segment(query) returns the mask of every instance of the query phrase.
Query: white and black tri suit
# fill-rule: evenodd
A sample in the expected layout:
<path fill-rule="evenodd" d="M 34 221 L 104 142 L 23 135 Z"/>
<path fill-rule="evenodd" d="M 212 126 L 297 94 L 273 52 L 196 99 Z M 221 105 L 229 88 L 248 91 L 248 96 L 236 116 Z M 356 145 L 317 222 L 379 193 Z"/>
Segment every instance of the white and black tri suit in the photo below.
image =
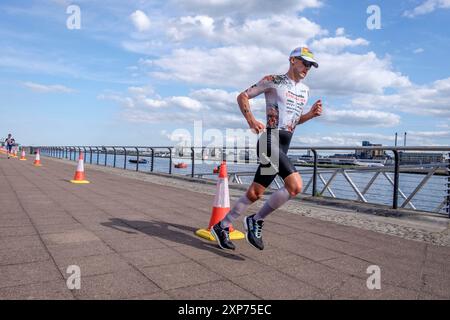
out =
<path fill-rule="evenodd" d="M 285 75 L 274 75 L 266 76 L 256 84 L 246 90 L 247 95 L 251 99 L 263 93 L 265 94 L 266 105 L 267 129 L 261 136 L 258 142 L 257 151 L 260 163 L 255 175 L 254 181 L 266 187 L 270 185 L 275 178 L 277 174 L 284 179 L 288 176 L 296 171 L 295 166 L 292 164 L 287 155 L 294 130 L 302 115 L 309 98 L 309 88 L 301 82 L 296 82 Z M 272 155 L 278 154 L 278 159 Z M 261 150 L 261 146 L 267 146 Z"/>

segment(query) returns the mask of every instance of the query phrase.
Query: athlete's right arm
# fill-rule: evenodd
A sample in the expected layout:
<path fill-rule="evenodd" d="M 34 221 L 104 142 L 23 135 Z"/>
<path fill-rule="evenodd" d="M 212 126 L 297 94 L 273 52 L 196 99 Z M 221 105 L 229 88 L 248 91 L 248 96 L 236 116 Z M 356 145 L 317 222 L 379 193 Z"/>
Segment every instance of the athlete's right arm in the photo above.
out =
<path fill-rule="evenodd" d="M 237 101 L 241 111 L 247 121 L 249 127 L 257 133 L 263 132 L 265 128 L 264 124 L 255 119 L 255 118 L 250 109 L 249 99 L 248 95 L 246 91 L 244 91 L 237 97 Z"/>
<path fill-rule="evenodd" d="M 267 76 L 262 79 L 256 84 L 252 86 L 243 92 L 237 97 L 237 101 L 241 111 L 247 121 L 249 125 L 250 129 L 257 133 L 264 131 L 265 125 L 259 121 L 255 119 L 255 118 L 251 112 L 250 107 L 249 100 L 265 92 L 270 87 L 272 78 L 271 76 Z"/>

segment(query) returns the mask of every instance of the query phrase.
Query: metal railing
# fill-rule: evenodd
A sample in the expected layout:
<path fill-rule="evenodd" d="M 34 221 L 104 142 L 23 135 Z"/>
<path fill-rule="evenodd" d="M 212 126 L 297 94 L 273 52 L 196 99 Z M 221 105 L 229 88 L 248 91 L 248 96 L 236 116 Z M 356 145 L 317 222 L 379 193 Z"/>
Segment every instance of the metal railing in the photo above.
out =
<path fill-rule="evenodd" d="M 309 147 L 290 147 L 290 153 L 302 150 L 310 150 L 313 160 L 310 168 L 303 168 L 299 170 L 303 176 L 309 178 L 301 193 L 310 194 L 314 197 L 326 197 L 348 199 L 349 196 L 336 195 L 350 192 L 355 198 L 354 200 L 364 203 L 374 203 L 368 199 L 368 195 L 378 180 L 385 179 L 385 188 L 392 188 L 391 193 L 390 207 L 394 209 L 403 208 L 418 209 L 415 203 L 419 198 L 419 194 L 427 186 L 429 190 L 435 190 L 429 187 L 431 180 L 438 172 L 446 176 L 446 181 L 441 190 L 446 191 L 436 208 L 425 210 L 432 212 L 440 212 L 444 209 L 450 218 L 450 161 L 425 165 L 401 165 L 401 151 L 418 151 L 439 152 L 443 154 L 450 154 L 450 146 L 437 147 L 323 147 L 307 146 Z M 248 156 L 255 148 L 228 148 L 186 147 L 182 148 L 171 146 L 150 147 L 142 146 L 43 146 L 35 148 L 40 148 L 43 155 L 74 160 L 81 151 L 85 154 L 85 162 L 100 165 L 100 158 L 103 158 L 102 165 L 116 167 L 119 155 L 123 160 L 123 169 L 133 169 L 140 172 L 140 159 L 150 159 L 148 171 L 154 173 L 155 165 L 155 158 L 163 158 L 169 161 L 167 172 L 173 174 L 172 170 L 174 158 L 189 160 L 191 168 L 189 176 L 203 178 L 215 175 L 211 173 L 195 173 L 197 161 L 217 161 L 226 160 L 230 163 L 245 163 L 257 164 L 256 159 L 251 160 Z M 319 163 L 321 153 L 337 150 L 341 151 L 348 150 L 368 151 L 375 150 L 392 152 L 392 165 L 383 167 L 349 167 L 341 166 L 334 168 L 323 168 Z M 231 182 L 242 184 L 245 177 L 250 177 L 254 176 L 254 171 L 240 171 L 236 172 L 229 172 Z M 415 175 L 408 192 L 403 189 L 400 184 L 401 173 L 403 183 Z M 356 174 L 364 174 L 369 178 L 364 182 L 355 182 L 352 176 Z M 282 179 L 275 179 L 274 184 L 279 189 L 283 184 Z M 244 160 L 240 162 L 238 152 L 244 150 L 246 156 Z M 135 159 L 135 166 L 128 165 L 126 160 Z M 339 190 L 345 183 L 350 190 Z M 433 193 L 427 196 L 432 197 Z"/>

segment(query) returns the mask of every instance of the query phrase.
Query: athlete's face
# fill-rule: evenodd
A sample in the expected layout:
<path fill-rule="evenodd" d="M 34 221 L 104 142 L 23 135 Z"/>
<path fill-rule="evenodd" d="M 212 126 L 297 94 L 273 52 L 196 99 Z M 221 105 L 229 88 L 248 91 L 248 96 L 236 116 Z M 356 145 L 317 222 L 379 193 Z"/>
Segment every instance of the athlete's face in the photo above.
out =
<path fill-rule="evenodd" d="M 307 75 L 311 67 L 311 65 L 305 66 L 302 59 L 300 58 L 292 58 L 292 64 L 294 72 L 294 73 L 302 79 L 304 79 Z"/>

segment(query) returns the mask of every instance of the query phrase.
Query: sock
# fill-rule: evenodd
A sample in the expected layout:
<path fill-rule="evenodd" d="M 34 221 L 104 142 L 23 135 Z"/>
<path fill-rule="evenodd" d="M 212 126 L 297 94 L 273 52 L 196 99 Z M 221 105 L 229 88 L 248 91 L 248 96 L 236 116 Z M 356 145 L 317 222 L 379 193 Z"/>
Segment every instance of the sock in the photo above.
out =
<path fill-rule="evenodd" d="M 233 207 L 221 222 L 221 226 L 225 228 L 227 227 L 243 213 L 247 210 L 247 208 L 253 203 L 247 198 L 246 194 L 239 199 L 238 200 Z"/>
<path fill-rule="evenodd" d="M 268 215 L 274 211 L 279 208 L 291 198 L 290 194 L 289 193 L 285 187 L 283 187 L 272 194 L 259 211 L 255 216 L 254 219 L 257 220 L 264 220 Z"/>

